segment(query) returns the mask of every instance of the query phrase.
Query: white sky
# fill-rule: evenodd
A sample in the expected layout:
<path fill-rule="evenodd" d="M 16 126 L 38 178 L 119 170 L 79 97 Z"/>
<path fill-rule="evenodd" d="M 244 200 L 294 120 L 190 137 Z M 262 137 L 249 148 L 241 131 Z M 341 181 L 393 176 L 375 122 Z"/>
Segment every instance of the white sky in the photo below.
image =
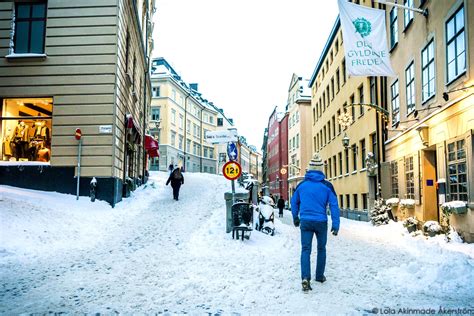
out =
<path fill-rule="evenodd" d="M 155 45 L 152 57 L 164 57 L 180 75 L 186 83 L 199 83 L 199 90 L 205 98 L 224 110 L 227 117 L 233 118 L 240 135 L 245 137 L 250 145 L 255 145 L 260 152 L 263 139 L 263 133 L 268 123 L 268 118 L 276 105 L 283 111 L 286 105 L 289 83 L 294 72 L 306 79 L 310 78 L 338 14 L 337 0 L 242 0 L 238 1 L 220 0 L 158 0 L 154 31 Z"/>

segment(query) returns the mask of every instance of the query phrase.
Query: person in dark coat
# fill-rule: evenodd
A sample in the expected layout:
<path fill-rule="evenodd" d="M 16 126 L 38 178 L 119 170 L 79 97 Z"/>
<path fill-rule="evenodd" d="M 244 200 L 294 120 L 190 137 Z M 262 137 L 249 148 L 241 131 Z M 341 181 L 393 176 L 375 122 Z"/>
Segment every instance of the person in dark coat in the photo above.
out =
<path fill-rule="evenodd" d="M 301 274 L 303 291 L 311 290 L 310 279 L 311 281 L 311 273 L 310 260 L 313 236 L 315 235 L 317 240 L 317 252 L 316 273 L 315 280 L 322 283 L 326 281 L 324 274 L 326 262 L 326 250 L 328 223 L 327 208 L 329 204 L 331 215 L 331 233 L 336 236 L 338 232 L 340 224 L 340 213 L 336 193 L 331 183 L 325 180 L 325 176 L 322 171 L 323 163 L 317 152 L 311 160 L 305 175 L 305 180 L 298 185 L 291 199 L 291 207 L 294 225 L 301 228 Z"/>
<path fill-rule="evenodd" d="M 184 177 L 181 171 L 181 169 L 176 166 L 176 167 L 172 172 L 169 177 L 166 183 L 167 186 L 171 181 L 171 186 L 173 190 L 173 196 L 174 200 L 178 201 L 179 197 L 179 191 L 182 184 L 184 184 Z"/>
<path fill-rule="evenodd" d="M 285 200 L 281 197 L 278 199 L 277 206 L 279 210 L 279 217 L 283 217 L 283 211 L 285 204 Z"/>
<path fill-rule="evenodd" d="M 171 176 L 171 172 L 172 173 L 174 169 L 174 165 L 171 163 L 168 168 L 169 173 Z"/>

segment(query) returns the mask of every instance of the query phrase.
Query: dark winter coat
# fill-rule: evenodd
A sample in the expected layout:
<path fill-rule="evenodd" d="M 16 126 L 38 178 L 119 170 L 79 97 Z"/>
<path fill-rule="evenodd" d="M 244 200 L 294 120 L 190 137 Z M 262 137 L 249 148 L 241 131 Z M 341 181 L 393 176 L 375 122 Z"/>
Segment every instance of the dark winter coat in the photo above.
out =
<path fill-rule="evenodd" d="M 173 171 L 170 175 L 166 183 L 167 186 L 171 181 L 171 186 L 174 187 L 180 187 L 183 183 L 184 185 L 184 177 L 179 168 L 177 168 L 173 170 Z"/>
<path fill-rule="evenodd" d="M 277 207 L 280 209 L 283 209 L 285 205 L 285 202 L 283 198 L 279 198 L 277 203 Z"/>
<path fill-rule="evenodd" d="M 326 222 L 327 220 L 326 206 L 329 205 L 331 212 L 332 228 L 338 231 L 340 222 L 340 213 L 336 194 L 332 185 L 324 179 L 325 177 L 323 172 L 311 170 L 306 173 L 304 181 L 298 185 L 291 199 L 291 206 L 293 218 L 301 217 L 301 220 L 321 222 Z"/>

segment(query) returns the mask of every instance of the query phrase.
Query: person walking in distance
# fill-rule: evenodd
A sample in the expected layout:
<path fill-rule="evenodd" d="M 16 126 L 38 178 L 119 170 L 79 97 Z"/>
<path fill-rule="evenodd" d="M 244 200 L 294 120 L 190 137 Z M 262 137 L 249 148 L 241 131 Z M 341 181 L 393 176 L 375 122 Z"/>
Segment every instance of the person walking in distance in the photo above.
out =
<path fill-rule="evenodd" d="M 285 204 L 285 200 L 281 197 L 280 197 L 277 202 L 277 206 L 279 210 L 279 217 L 283 217 L 283 211 Z"/>
<path fill-rule="evenodd" d="M 167 186 L 171 181 L 171 186 L 173 190 L 173 196 L 174 200 L 178 201 L 179 197 L 179 191 L 182 184 L 184 184 L 184 177 L 182 173 L 180 168 L 176 165 L 175 165 L 173 170 L 170 175 L 166 183 Z"/>
<path fill-rule="evenodd" d="M 313 235 L 316 235 L 317 243 L 317 260 L 315 281 L 323 283 L 327 280 L 324 274 L 326 261 L 326 250 L 328 219 L 326 209 L 329 204 L 331 215 L 331 231 L 334 236 L 337 236 L 340 224 L 340 213 L 336 193 L 331 183 L 325 180 L 325 176 L 322 170 L 324 164 L 317 152 L 310 161 L 305 175 L 305 179 L 298 185 L 291 199 L 291 206 L 294 225 L 301 228 L 301 274 L 303 291 L 312 290 L 310 282 L 311 278 L 311 265 L 310 260 L 312 245 Z"/>

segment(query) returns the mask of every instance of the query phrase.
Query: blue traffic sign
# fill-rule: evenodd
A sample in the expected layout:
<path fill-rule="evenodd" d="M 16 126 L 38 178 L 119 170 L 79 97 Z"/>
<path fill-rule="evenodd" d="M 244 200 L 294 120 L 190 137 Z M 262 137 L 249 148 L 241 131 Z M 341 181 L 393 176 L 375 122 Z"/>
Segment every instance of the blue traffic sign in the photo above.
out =
<path fill-rule="evenodd" d="M 227 146 L 227 152 L 228 156 L 231 161 L 236 161 L 238 157 L 238 152 L 236 144 L 233 142 L 229 142 Z"/>

